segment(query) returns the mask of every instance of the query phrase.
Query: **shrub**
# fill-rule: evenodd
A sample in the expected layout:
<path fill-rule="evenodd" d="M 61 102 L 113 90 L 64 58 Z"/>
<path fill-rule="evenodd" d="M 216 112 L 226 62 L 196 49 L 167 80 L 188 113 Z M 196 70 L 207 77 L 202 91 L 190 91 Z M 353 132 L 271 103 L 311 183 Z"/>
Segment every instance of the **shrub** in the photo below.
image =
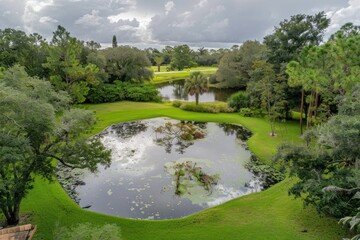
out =
<path fill-rule="evenodd" d="M 172 106 L 177 107 L 175 108 L 180 108 L 181 106 L 184 102 L 179 100 L 175 100 L 172 102 Z"/>
<path fill-rule="evenodd" d="M 122 85 L 114 84 L 104 84 L 91 88 L 86 98 L 87 99 L 86 101 L 90 103 L 102 103 L 120 101 L 125 99 L 125 97 L 126 93 L 124 88 Z"/>
<path fill-rule="evenodd" d="M 154 86 L 150 85 L 138 85 L 128 84 L 126 85 L 125 86 L 126 96 L 126 100 L 142 102 L 161 102 L 161 97 L 157 94 L 159 93 L 157 89 Z"/>
<path fill-rule="evenodd" d="M 264 115 L 263 111 L 261 109 L 245 108 L 241 108 L 240 111 L 240 115 L 246 117 L 263 117 Z"/>
<path fill-rule="evenodd" d="M 218 83 L 217 78 L 216 80 L 216 76 L 217 75 L 213 74 L 211 76 L 210 74 L 209 81 L 210 84 L 214 84 Z"/>
<path fill-rule="evenodd" d="M 115 84 L 102 84 L 93 88 L 91 88 L 87 97 L 87 102 L 92 103 L 102 103 L 120 101 L 124 100 L 144 102 L 160 102 L 161 98 L 158 94 L 158 90 L 152 85 L 148 85 L 129 83 L 125 83 L 117 81 Z"/>
<path fill-rule="evenodd" d="M 249 107 L 249 97 L 247 93 L 242 91 L 232 94 L 228 100 L 228 103 L 229 107 L 233 108 L 237 111 L 241 110 L 240 109 Z"/>
<path fill-rule="evenodd" d="M 227 104 L 222 102 L 206 103 L 201 103 L 197 105 L 195 103 L 191 102 L 183 102 L 180 106 L 180 108 L 186 111 L 200 112 L 213 113 L 217 113 L 221 112 L 225 113 L 234 112 L 234 109 L 231 108 L 227 106 Z"/>

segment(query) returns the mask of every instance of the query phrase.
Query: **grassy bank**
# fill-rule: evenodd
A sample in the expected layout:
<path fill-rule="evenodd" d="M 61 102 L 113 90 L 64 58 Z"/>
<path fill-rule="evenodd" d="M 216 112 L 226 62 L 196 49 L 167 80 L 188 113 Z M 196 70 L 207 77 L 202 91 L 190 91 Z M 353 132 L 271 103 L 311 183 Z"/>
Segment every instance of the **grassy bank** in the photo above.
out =
<path fill-rule="evenodd" d="M 200 71 L 204 73 L 205 75 L 209 75 L 213 74 L 217 71 L 217 67 L 197 67 L 193 68 L 185 69 L 182 71 L 171 71 L 167 72 L 165 67 L 164 65 L 162 69 L 161 67 L 161 72 L 157 72 L 157 67 L 153 69 L 154 73 L 154 77 L 151 82 L 155 84 L 178 80 L 187 78 L 189 77 L 191 72 L 196 71 Z"/>
<path fill-rule="evenodd" d="M 37 178 L 34 188 L 23 203 L 22 208 L 23 212 L 32 214 L 32 223 L 38 224 L 38 232 L 36 236 L 39 239 L 51 239 L 54 228 L 57 223 L 62 226 L 70 226 L 77 223 L 88 222 L 98 225 L 102 225 L 106 223 L 113 223 L 119 225 L 122 230 L 123 239 L 252 239 L 339 239 L 345 234 L 335 220 L 319 216 L 312 207 L 303 209 L 301 200 L 294 200 L 287 195 L 287 190 L 294 180 L 288 179 L 265 191 L 242 197 L 182 219 L 165 221 L 155 221 L 133 220 L 103 215 L 81 209 L 68 197 L 57 182 L 49 183 Z M 266 120 L 262 119 L 240 117 L 238 114 L 212 114 L 188 112 L 162 104 L 146 103 L 121 102 L 117 103 L 90 105 L 84 106 L 96 112 L 99 119 L 91 134 L 96 133 L 113 123 L 132 120 L 165 116 L 174 118 L 200 121 L 229 122 L 242 124 L 251 130 L 254 134 L 248 143 L 251 150 L 265 162 L 270 163 L 271 156 L 275 151 L 277 145 L 282 141 L 299 141 L 298 132 L 298 124 L 291 122 L 280 126 L 278 130 L 278 137 L 274 138 L 269 136 L 270 128 Z"/>

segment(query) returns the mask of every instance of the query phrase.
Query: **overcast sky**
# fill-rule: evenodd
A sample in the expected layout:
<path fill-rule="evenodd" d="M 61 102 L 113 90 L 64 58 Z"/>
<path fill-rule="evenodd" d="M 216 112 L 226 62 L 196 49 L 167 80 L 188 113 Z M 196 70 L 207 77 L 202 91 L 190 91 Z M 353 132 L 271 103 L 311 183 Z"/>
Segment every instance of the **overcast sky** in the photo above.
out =
<path fill-rule="evenodd" d="M 0 28 L 14 28 L 22 30 L 28 33 L 39 33 L 50 40 L 53 32 L 58 25 L 62 25 L 74 36 L 85 41 L 92 40 L 102 43 L 111 43 L 112 36 L 116 34 L 119 45 L 131 43 L 141 47 L 153 46 L 174 45 L 183 43 L 199 47 L 229 47 L 247 40 L 261 40 L 265 35 L 269 34 L 280 21 L 298 13 L 313 14 L 324 10 L 332 20 L 328 34 L 336 30 L 344 23 L 352 22 L 360 26 L 360 0 L 238 0 L 99 0 L 0 0 Z"/>

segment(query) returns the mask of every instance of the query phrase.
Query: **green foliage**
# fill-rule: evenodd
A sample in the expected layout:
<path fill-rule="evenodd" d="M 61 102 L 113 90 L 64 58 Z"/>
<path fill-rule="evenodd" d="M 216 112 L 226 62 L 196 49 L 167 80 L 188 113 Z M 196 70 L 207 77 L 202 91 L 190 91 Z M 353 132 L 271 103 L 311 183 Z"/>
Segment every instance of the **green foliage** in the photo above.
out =
<path fill-rule="evenodd" d="M 105 149 L 98 138 L 88 139 L 82 136 L 83 132 L 90 128 L 95 123 L 95 117 L 92 112 L 78 109 L 69 109 L 69 97 L 63 92 L 55 92 L 49 82 L 30 77 L 26 73 L 24 68 L 16 65 L 5 72 L 4 78 L 0 80 L 0 159 L 0 207 L 6 219 L 8 224 L 17 224 L 19 220 L 20 203 L 31 188 L 36 175 L 52 181 L 55 168 L 52 159 L 56 159 L 66 166 L 87 168 L 95 172 L 98 163 L 108 166 L 110 162 L 110 152 Z"/>
<path fill-rule="evenodd" d="M 187 102 L 183 102 L 179 105 L 178 101 L 174 103 L 176 104 L 172 106 L 179 106 L 182 110 L 195 112 L 218 113 L 227 113 L 234 112 L 234 109 L 229 107 L 226 103 L 221 102 L 207 103 L 203 103 L 196 105 L 196 103 Z"/>
<path fill-rule="evenodd" d="M 32 76 L 47 77 L 47 71 L 41 65 L 46 62 L 47 53 L 46 50 L 47 44 L 43 38 L 38 34 L 34 34 L 26 35 L 23 31 L 7 28 L 3 30 L 0 29 L 0 66 L 6 67 L 10 67 L 15 64 L 19 64 L 26 67 L 25 68 L 28 74 Z"/>
<path fill-rule="evenodd" d="M 264 44 L 268 47 L 267 57 L 269 63 L 273 64 L 277 73 L 289 62 L 292 60 L 296 60 L 297 56 L 305 46 L 311 45 L 317 45 L 321 43 L 325 30 L 329 26 L 330 20 L 326 16 L 325 12 L 321 12 L 313 15 L 298 14 L 298 15 L 291 16 L 290 20 L 281 21 L 278 27 L 275 27 L 274 32 L 264 38 Z"/>
<path fill-rule="evenodd" d="M 339 224 L 342 224 L 349 227 L 350 231 L 352 231 L 359 234 L 352 237 L 351 240 L 359 240 L 360 238 L 360 208 L 358 208 L 358 212 L 353 216 L 348 216 L 341 219 L 340 218 Z M 358 193 L 352 198 L 359 200 L 360 198 L 360 192 L 356 192 Z"/>
<path fill-rule="evenodd" d="M 253 65 L 254 61 L 264 59 L 266 48 L 265 46 L 257 41 L 246 41 L 239 49 L 237 48 L 232 49 L 231 51 L 224 54 L 220 61 L 218 70 L 216 74 L 216 79 L 220 87 L 235 87 L 244 88 L 247 84 L 250 79 L 249 72 Z"/>
<path fill-rule="evenodd" d="M 87 97 L 87 102 L 92 103 L 102 103 L 120 101 L 127 100 L 141 102 L 160 102 L 162 98 L 158 95 L 159 93 L 155 86 L 151 85 L 144 85 L 129 83 L 125 83 L 118 81 L 113 84 L 102 84 L 94 88 L 90 89 L 89 93 Z"/>
<path fill-rule="evenodd" d="M 247 93 L 243 91 L 242 91 L 235 93 L 230 96 L 228 100 L 228 106 L 232 108 L 236 110 L 234 111 L 239 111 L 240 109 L 249 107 L 249 97 Z"/>
<path fill-rule="evenodd" d="M 188 45 L 178 45 L 180 46 L 176 46 L 172 49 L 171 60 L 170 65 L 171 69 L 176 69 L 180 71 L 184 69 L 186 67 L 193 67 L 192 59 L 191 54 L 192 56 L 192 51 Z"/>
<path fill-rule="evenodd" d="M 96 75 L 99 73 L 99 68 L 95 65 L 90 63 L 86 64 L 82 64 L 83 43 L 79 41 L 75 38 L 71 37 L 69 32 L 67 32 L 65 28 L 59 26 L 55 32 L 49 48 L 49 57 L 47 57 L 47 62 L 43 64 L 43 67 L 49 70 L 50 74 L 50 79 L 56 90 L 63 90 L 68 92 L 74 103 L 81 103 L 85 101 L 85 98 L 89 90 L 89 85 L 97 85 L 99 82 Z"/>
<path fill-rule="evenodd" d="M 356 209 L 360 207 L 360 200 L 352 198 L 352 192 L 343 190 L 339 191 L 334 191 L 328 186 L 336 186 L 335 189 L 358 189 L 360 180 L 359 162 L 360 130 L 360 115 L 349 116 L 340 114 L 329 119 L 328 122 L 311 131 L 306 132 L 304 138 L 306 141 L 306 145 L 299 145 L 285 144 L 281 146 L 274 160 L 282 162 L 284 166 L 290 166 L 290 175 L 295 175 L 301 179 L 288 192 L 296 197 L 302 197 L 305 203 L 314 205 L 319 212 L 338 217 L 354 214 Z M 344 102 L 340 107 L 344 107 L 349 102 Z"/>
<path fill-rule="evenodd" d="M 207 78 L 202 72 L 196 71 L 198 72 L 192 72 L 190 75 L 190 79 L 185 82 L 184 89 L 185 93 L 191 95 L 191 96 L 195 95 L 196 105 L 198 105 L 199 101 L 199 96 L 208 91 L 208 83 Z"/>
<path fill-rule="evenodd" d="M 285 119 L 287 114 L 287 108 L 286 93 L 285 93 L 287 86 L 286 79 L 280 75 L 276 75 L 273 69 L 271 64 L 267 63 L 261 60 L 259 61 L 255 61 L 249 73 L 251 79 L 248 84 L 247 91 L 249 97 L 250 95 L 250 106 L 254 108 L 262 108 L 270 122 L 272 136 L 276 135 L 275 134 L 275 121 L 279 119 Z"/>
<path fill-rule="evenodd" d="M 120 228 L 114 224 L 106 224 L 102 227 L 88 223 L 81 223 L 71 227 L 63 227 L 57 226 L 54 232 L 53 240 L 73 240 L 75 239 L 78 240 L 120 240 L 121 238 Z"/>
<path fill-rule="evenodd" d="M 113 48 L 117 48 L 118 46 L 116 35 L 113 35 L 112 42 L 112 46 Z"/>
<path fill-rule="evenodd" d="M 107 61 L 105 70 L 109 77 L 109 82 L 112 83 L 117 80 L 124 82 L 132 82 L 141 83 L 150 80 L 152 77 L 152 71 L 146 68 L 151 65 L 151 64 L 145 52 L 133 47 L 125 46 L 122 46 L 114 48 L 108 48 L 99 52 L 104 55 Z"/>
<path fill-rule="evenodd" d="M 240 111 L 240 115 L 244 117 L 264 117 L 265 114 L 264 113 L 262 109 L 248 108 L 241 108 Z"/>

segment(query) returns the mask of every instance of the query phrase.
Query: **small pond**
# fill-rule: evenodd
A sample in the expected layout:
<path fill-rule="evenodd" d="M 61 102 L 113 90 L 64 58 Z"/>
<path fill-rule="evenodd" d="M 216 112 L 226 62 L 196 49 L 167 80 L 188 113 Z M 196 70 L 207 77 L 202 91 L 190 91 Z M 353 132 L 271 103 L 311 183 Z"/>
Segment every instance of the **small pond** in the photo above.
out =
<path fill-rule="evenodd" d="M 112 151 L 112 165 L 108 168 L 99 167 L 99 172 L 95 174 L 87 172 L 78 175 L 80 184 L 76 184 L 75 189 L 78 197 L 77 201 L 81 207 L 87 208 L 93 211 L 122 217 L 142 219 L 165 219 L 180 218 L 210 207 L 215 206 L 240 196 L 261 190 L 261 184 L 258 178 L 244 167 L 245 163 L 249 161 L 251 154 L 245 143 L 252 133 L 240 126 L 227 124 L 182 122 L 165 118 L 128 122 L 112 125 L 99 134 L 104 145 Z M 188 140 L 188 135 L 178 129 L 195 129 L 193 140 Z"/>
<path fill-rule="evenodd" d="M 160 93 L 160 96 L 162 96 L 163 100 L 168 101 L 178 100 L 191 101 L 195 101 L 195 96 L 191 96 L 187 94 L 185 94 L 184 89 L 185 80 L 177 80 L 179 81 L 174 81 L 170 83 L 160 84 L 158 85 L 158 89 Z M 209 88 L 208 92 L 205 93 L 200 96 L 200 102 L 210 102 L 221 101 L 226 102 L 229 97 L 234 93 L 238 91 L 237 89 L 225 89 L 213 88 Z"/>

